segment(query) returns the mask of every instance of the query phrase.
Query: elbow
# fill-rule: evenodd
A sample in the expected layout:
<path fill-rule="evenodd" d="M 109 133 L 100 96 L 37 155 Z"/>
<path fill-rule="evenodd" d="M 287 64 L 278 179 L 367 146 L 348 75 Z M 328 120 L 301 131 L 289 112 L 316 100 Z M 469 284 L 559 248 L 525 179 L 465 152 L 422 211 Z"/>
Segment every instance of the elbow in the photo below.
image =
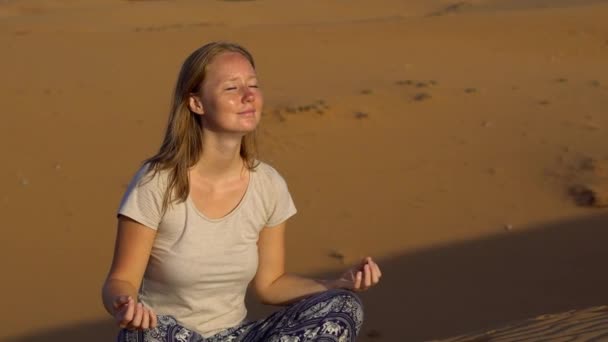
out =
<path fill-rule="evenodd" d="M 265 305 L 276 305 L 275 301 L 273 301 L 272 296 L 267 292 L 269 292 L 267 288 L 261 288 L 257 285 L 255 288 L 255 292 L 257 299 L 258 297 L 259 302 Z"/>
<path fill-rule="evenodd" d="M 256 296 L 261 303 L 265 305 L 281 305 L 281 289 L 285 287 L 280 284 L 283 274 L 279 275 L 263 277 L 258 276 L 254 279 L 253 286 L 254 291 Z"/>

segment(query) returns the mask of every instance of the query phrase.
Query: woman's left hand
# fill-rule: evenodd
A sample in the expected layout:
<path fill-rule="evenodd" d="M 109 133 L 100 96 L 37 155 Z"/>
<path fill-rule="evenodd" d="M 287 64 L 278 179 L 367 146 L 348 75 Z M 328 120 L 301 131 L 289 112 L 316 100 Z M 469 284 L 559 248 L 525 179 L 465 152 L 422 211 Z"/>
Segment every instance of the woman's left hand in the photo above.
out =
<path fill-rule="evenodd" d="M 352 267 L 342 274 L 342 275 L 335 283 L 336 287 L 343 288 L 358 292 L 360 291 L 364 291 L 376 285 L 379 281 L 382 275 L 379 266 L 373 261 L 371 257 L 366 257 L 359 264 Z"/>

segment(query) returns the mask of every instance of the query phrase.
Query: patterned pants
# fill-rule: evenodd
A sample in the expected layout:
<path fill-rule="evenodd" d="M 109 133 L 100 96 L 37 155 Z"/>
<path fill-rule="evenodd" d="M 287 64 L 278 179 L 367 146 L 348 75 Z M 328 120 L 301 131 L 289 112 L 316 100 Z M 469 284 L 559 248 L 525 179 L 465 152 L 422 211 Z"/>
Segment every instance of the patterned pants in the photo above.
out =
<path fill-rule="evenodd" d="M 207 338 L 203 337 L 198 333 L 179 325 L 173 317 L 164 315 L 158 315 L 158 324 L 156 328 L 143 331 L 133 331 L 122 329 L 118 337 L 117 342 L 283 342 L 327 341 L 332 342 L 354 342 L 360 329 L 363 319 L 363 309 L 361 301 L 354 293 L 344 290 L 330 290 L 319 294 L 311 296 L 284 308 L 272 314 L 268 317 L 257 321 L 245 322 L 235 327 L 227 329 Z"/>

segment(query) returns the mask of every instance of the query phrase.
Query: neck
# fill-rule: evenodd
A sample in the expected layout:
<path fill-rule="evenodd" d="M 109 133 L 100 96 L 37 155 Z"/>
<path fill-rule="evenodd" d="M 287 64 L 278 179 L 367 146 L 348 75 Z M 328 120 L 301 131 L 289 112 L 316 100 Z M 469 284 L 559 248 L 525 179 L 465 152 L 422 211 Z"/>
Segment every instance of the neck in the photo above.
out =
<path fill-rule="evenodd" d="M 243 161 L 240 155 L 240 151 L 242 142 L 242 135 L 226 134 L 203 130 L 203 137 L 202 141 L 203 145 L 203 151 L 199 160 L 192 170 L 202 177 L 213 181 L 226 180 L 227 178 L 240 177 L 244 166 Z"/>

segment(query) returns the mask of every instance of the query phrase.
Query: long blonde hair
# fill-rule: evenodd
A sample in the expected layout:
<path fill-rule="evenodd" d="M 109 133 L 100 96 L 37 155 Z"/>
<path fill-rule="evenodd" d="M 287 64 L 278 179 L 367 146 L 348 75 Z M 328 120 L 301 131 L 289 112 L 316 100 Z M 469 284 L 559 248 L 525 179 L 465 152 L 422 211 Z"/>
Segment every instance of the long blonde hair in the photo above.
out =
<path fill-rule="evenodd" d="M 202 123 L 200 115 L 191 112 L 189 106 L 189 97 L 198 91 L 205 78 L 208 66 L 216 55 L 226 52 L 236 52 L 246 57 L 255 69 L 255 65 L 252 55 L 243 47 L 237 44 L 226 42 L 212 42 L 201 47 L 193 52 L 183 63 L 176 83 L 164 139 L 159 151 L 153 156 L 143 162 L 149 166 L 147 170 L 152 179 L 160 171 L 168 171 L 167 188 L 164 194 L 162 206 L 163 213 L 167 210 L 168 206 L 175 201 L 182 202 L 186 200 L 189 193 L 189 183 L 188 170 L 198 162 L 204 147 L 202 143 Z M 257 154 L 255 136 L 255 130 L 243 136 L 240 151 L 240 155 L 249 171 L 256 167 Z"/>

